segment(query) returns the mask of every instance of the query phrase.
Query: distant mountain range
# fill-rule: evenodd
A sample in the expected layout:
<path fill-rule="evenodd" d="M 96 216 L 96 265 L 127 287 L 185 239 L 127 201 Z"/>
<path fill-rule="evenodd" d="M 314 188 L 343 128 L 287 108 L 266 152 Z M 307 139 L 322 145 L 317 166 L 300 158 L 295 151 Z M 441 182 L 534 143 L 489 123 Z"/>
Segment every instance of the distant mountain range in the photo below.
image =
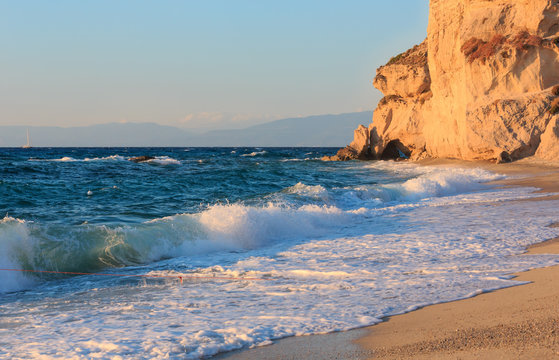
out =
<path fill-rule="evenodd" d="M 282 119 L 238 130 L 222 130 L 212 131 L 202 134 L 196 134 L 176 127 L 159 125 L 154 123 L 115 123 L 78 127 L 37 127 L 15 126 L 0 126 L 0 147 L 20 147 L 26 143 L 26 130 L 29 129 L 32 146 L 39 147 L 152 147 L 162 146 L 193 147 L 208 146 L 212 147 L 241 146 L 275 147 L 284 146 L 306 146 L 339 147 L 347 145 L 352 139 L 353 130 L 360 124 L 368 125 L 371 121 L 372 111 L 363 112 Z"/>

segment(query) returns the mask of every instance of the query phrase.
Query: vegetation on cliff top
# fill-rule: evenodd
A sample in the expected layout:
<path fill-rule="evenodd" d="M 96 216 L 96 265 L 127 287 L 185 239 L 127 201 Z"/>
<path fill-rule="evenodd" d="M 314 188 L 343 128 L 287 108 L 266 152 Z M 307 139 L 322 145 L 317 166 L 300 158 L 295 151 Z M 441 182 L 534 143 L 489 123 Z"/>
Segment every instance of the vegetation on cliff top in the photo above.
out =
<path fill-rule="evenodd" d="M 427 66 L 427 39 L 420 44 L 406 51 L 391 58 L 385 66 L 392 65 L 404 65 L 423 66 Z"/>

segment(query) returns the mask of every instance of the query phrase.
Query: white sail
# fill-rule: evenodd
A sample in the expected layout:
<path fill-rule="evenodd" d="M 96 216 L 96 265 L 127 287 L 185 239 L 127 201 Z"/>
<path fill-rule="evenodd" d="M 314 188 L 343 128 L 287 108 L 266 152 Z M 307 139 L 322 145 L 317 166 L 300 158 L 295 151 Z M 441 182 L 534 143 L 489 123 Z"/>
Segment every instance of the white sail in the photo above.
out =
<path fill-rule="evenodd" d="M 27 129 L 27 144 L 22 147 L 25 148 L 29 148 L 33 147 L 31 145 L 29 133 L 29 129 Z"/>

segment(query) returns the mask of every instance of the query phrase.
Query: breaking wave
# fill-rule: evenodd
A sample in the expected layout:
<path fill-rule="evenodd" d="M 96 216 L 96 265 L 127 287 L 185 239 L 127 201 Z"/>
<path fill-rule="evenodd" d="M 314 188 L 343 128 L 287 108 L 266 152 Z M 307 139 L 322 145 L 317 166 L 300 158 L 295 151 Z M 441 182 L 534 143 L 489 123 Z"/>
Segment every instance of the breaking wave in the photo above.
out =
<path fill-rule="evenodd" d="M 429 199 L 478 190 L 484 186 L 480 183 L 497 179 L 502 176 L 478 169 L 419 169 L 423 174 L 399 184 L 377 185 L 328 189 L 324 186 L 298 183 L 276 194 L 274 200 L 255 205 L 241 203 L 213 205 L 196 214 L 179 214 L 133 225 L 112 226 L 83 224 L 79 225 L 42 224 L 9 217 L 0 220 L 0 268 L 66 271 L 97 271 L 105 268 L 144 264 L 166 258 L 196 255 L 219 251 L 234 251 L 254 249 L 289 240 L 300 240 L 320 237 L 342 228 L 352 227 L 365 213 L 355 210 L 366 208 L 378 210 L 395 203 L 423 201 L 429 203 Z M 37 281 L 36 277 L 13 273 L 0 273 L 0 291 L 12 291 L 26 288 Z"/>
<path fill-rule="evenodd" d="M 263 150 L 261 151 L 257 151 L 246 154 L 240 155 L 243 157 L 252 157 L 260 155 L 264 155 L 267 154 L 267 151 Z"/>
<path fill-rule="evenodd" d="M 4 269 L 16 269 L 83 272 L 98 271 L 104 268 L 119 267 L 149 263 L 165 258 L 195 255 L 217 251 L 254 249 L 280 241 L 320 236 L 329 228 L 336 224 L 340 225 L 348 215 L 336 207 L 309 205 L 294 208 L 270 204 L 263 207 L 253 207 L 240 204 L 215 205 L 198 214 L 183 214 L 152 220 L 141 224 L 112 227 L 101 225 L 43 225 L 6 216 L 0 223 L 0 267 Z M 0 272 L 0 292 L 27 289 L 37 278 L 18 273 Z"/>
<path fill-rule="evenodd" d="M 158 156 L 153 159 L 147 161 L 145 162 L 155 164 L 162 165 L 178 165 L 182 163 L 178 160 L 167 156 Z"/>
<path fill-rule="evenodd" d="M 108 161 L 127 161 L 131 158 L 116 154 L 111 156 L 89 158 L 87 157 L 83 159 L 78 159 L 71 157 L 66 156 L 61 158 L 51 159 L 40 159 L 32 158 L 28 161 L 51 162 L 85 162 Z M 182 163 L 178 160 L 167 156 L 157 156 L 152 159 L 145 161 L 147 163 L 162 165 L 178 164 Z"/>

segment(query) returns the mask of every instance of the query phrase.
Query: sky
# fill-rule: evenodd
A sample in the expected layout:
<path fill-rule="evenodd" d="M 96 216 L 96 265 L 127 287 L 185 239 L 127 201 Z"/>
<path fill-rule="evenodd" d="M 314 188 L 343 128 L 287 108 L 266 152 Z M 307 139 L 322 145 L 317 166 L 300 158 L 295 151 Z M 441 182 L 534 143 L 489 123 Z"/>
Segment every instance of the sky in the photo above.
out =
<path fill-rule="evenodd" d="M 48 0 L 0 0 L 0 125 L 53 126 L 81 126 L 114 122 L 151 122 L 202 131 L 218 128 L 240 128 L 281 118 L 372 110 L 382 95 L 371 84 L 377 68 L 395 55 L 422 41 L 427 36 L 428 0 L 391 1 L 379 0 L 286 0 L 278 1 L 256 0 L 157 0 Z"/>

